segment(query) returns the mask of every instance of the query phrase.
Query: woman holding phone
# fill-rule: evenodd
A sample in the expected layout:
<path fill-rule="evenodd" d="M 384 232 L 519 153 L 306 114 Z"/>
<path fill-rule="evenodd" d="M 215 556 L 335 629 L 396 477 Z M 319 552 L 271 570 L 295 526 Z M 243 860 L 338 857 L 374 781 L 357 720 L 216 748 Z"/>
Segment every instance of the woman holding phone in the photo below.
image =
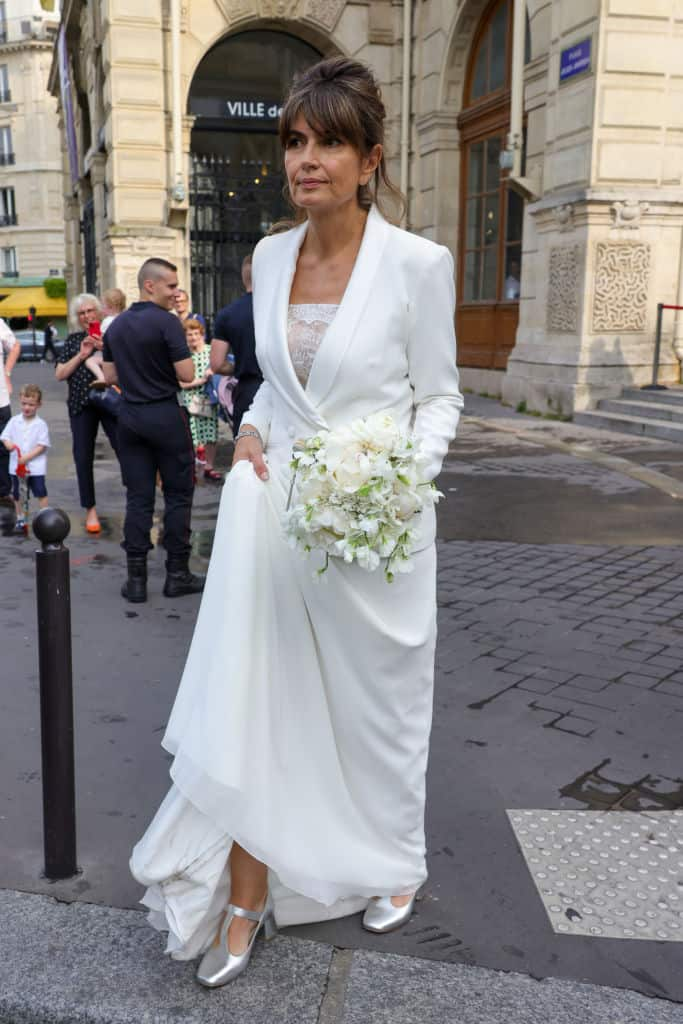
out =
<path fill-rule="evenodd" d="M 55 369 L 56 380 L 68 382 L 67 402 L 72 439 L 72 448 L 78 483 L 81 506 L 86 510 L 85 527 L 88 533 L 97 534 L 102 530 L 96 507 L 94 476 L 95 441 L 101 424 L 117 457 L 117 417 L 106 408 L 91 401 L 93 383 L 97 380 L 96 374 L 87 364 L 102 347 L 102 337 L 98 329 L 101 318 L 101 307 L 98 299 L 93 294 L 81 293 L 72 300 L 70 314 L 71 323 L 77 327 L 66 339 Z"/>

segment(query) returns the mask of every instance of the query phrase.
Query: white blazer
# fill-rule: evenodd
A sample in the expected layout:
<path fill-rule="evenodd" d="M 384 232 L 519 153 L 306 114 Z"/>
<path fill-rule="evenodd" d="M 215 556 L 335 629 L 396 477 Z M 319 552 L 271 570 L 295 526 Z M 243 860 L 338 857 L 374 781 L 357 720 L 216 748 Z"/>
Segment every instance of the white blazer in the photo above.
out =
<path fill-rule="evenodd" d="M 315 357 L 305 389 L 299 382 L 289 355 L 287 329 L 289 299 L 299 253 L 307 228 L 307 222 L 285 233 L 263 239 L 256 248 L 252 266 L 256 352 L 264 380 L 243 420 L 260 430 L 270 461 L 289 460 L 293 443 L 328 427 L 333 429 L 352 420 L 382 411 L 390 412 L 401 429 L 412 434 L 428 456 L 427 474 L 431 480 L 437 475 L 454 434 L 464 401 L 459 390 L 454 324 L 455 298 L 452 255 L 445 247 L 390 225 L 373 205 L 369 213 L 359 253 L 341 303 Z M 434 541 L 436 515 L 431 507 L 424 515 L 418 549 Z"/>

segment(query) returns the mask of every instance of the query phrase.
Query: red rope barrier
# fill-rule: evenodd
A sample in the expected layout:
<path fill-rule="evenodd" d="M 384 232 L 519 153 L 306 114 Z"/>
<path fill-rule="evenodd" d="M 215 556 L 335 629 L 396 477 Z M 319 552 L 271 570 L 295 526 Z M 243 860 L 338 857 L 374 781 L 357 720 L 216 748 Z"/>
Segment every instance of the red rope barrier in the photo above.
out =
<path fill-rule="evenodd" d="M 683 310 L 683 306 L 679 305 L 660 304 L 662 309 L 675 310 Z"/>

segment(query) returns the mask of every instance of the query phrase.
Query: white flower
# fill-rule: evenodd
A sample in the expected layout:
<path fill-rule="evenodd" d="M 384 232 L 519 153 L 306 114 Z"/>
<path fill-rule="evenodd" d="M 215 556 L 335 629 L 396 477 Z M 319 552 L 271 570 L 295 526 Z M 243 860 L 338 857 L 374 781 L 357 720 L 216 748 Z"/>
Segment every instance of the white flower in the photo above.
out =
<path fill-rule="evenodd" d="M 338 557 L 349 563 L 355 561 L 365 570 L 374 571 L 384 559 L 386 580 L 393 579 L 393 571 L 411 572 L 410 554 L 418 533 L 410 525 L 420 511 L 441 496 L 424 478 L 425 458 L 411 439 L 401 434 L 390 414 L 379 413 L 331 431 L 326 431 L 296 444 L 292 459 L 293 483 L 284 523 L 290 544 L 307 552 L 318 551 L 325 555 L 322 573 L 326 570 L 328 557 Z"/>

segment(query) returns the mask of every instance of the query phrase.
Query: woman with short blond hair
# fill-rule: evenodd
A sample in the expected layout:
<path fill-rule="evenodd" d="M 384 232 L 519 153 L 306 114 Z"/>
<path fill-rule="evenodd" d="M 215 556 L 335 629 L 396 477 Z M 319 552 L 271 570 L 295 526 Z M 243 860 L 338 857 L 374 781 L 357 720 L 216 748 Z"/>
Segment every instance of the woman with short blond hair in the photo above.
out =
<path fill-rule="evenodd" d="M 101 335 L 96 337 L 89 334 L 89 325 L 101 320 L 101 307 L 97 297 L 89 293 L 81 293 L 73 298 L 70 305 L 70 321 L 77 328 L 66 338 L 55 369 L 56 380 L 68 382 L 67 402 L 72 439 L 72 450 L 76 469 L 81 506 L 86 510 L 85 527 L 88 533 L 97 534 L 101 529 L 96 507 L 94 472 L 95 444 L 99 427 L 103 428 L 117 457 L 117 419 L 111 412 L 90 402 L 92 385 L 97 379 L 95 373 L 85 364 L 95 352 L 100 352 L 102 348 Z"/>

